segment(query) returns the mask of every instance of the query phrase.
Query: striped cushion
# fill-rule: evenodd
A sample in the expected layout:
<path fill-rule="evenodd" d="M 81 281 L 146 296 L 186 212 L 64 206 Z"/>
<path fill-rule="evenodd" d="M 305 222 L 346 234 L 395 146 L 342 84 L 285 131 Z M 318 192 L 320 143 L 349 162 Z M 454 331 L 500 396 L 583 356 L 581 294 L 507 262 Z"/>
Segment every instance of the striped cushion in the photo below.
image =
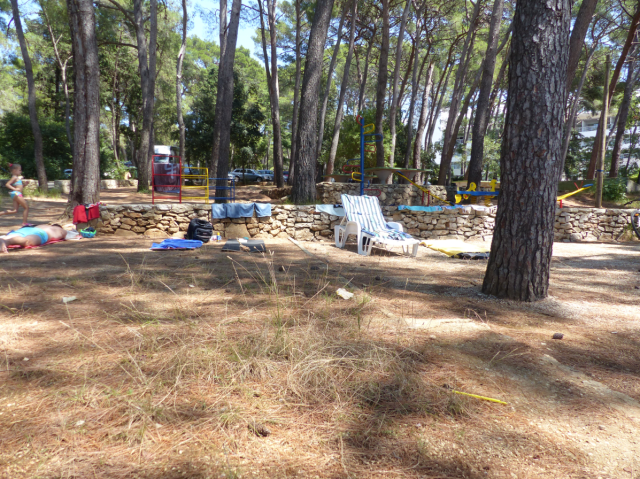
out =
<path fill-rule="evenodd" d="M 348 221 L 352 221 L 359 224 L 362 231 L 372 236 L 382 239 L 387 239 L 401 241 L 414 238 L 410 235 L 390 228 L 383 216 L 379 203 L 378 198 L 373 196 L 359 196 L 341 195 L 343 205 L 346 215 Z"/>

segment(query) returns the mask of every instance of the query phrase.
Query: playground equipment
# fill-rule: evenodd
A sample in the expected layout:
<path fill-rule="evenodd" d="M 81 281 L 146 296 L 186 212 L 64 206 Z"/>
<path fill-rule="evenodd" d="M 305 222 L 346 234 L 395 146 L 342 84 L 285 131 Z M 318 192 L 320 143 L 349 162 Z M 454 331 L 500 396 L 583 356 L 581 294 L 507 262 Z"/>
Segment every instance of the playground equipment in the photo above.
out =
<path fill-rule="evenodd" d="M 180 203 L 188 201 L 202 201 L 207 205 L 209 202 L 209 186 L 208 169 L 204 167 L 193 167 L 183 166 L 181 157 L 176 155 L 153 155 L 152 160 L 152 203 L 155 204 L 155 199 L 169 199 L 176 200 Z M 192 183 L 188 186 L 186 182 Z"/>
<path fill-rule="evenodd" d="M 563 200 L 569 197 L 586 190 L 592 187 L 593 185 L 594 184 L 590 184 L 584 185 L 580 187 L 575 183 L 573 184 L 576 186 L 576 190 L 573 191 L 563 195 L 557 197 L 557 201 L 559 202 L 559 207 L 562 208 L 563 206 Z"/>
<path fill-rule="evenodd" d="M 472 182 L 467 190 L 460 190 L 456 191 L 455 200 L 456 203 L 460 203 L 463 198 L 468 199 L 471 197 L 483 197 L 485 202 L 485 206 L 491 206 L 491 198 L 497 197 L 499 195 L 499 191 L 496 190 L 496 184 L 497 182 L 494 178 L 491 182 L 491 191 L 488 192 L 484 191 L 476 191 L 477 185 Z"/>

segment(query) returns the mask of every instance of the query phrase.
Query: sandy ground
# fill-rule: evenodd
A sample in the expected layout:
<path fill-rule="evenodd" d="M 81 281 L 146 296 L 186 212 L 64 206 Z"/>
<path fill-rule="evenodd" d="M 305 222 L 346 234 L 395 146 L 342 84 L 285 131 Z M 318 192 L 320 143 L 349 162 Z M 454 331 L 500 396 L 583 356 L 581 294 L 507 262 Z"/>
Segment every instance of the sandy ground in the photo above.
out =
<path fill-rule="evenodd" d="M 632 478 L 640 476 L 640 244 L 555 244 L 549 298 L 531 305 L 496 299 L 480 293 L 485 263 L 454 260 L 422 247 L 416 260 L 377 250 L 371 257 L 358 256 L 353 245 L 341 251 L 330 243 L 303 243 L 313 257 L 286 240 L 269 240 L 267 256 L 222 252 L 220 242 L 193 252 L 149 252 L 150 240 L 94 239 L 11 253 L 0 257 L 0 477 L 281 478 L 435 478 Z M 453 394 L 452 389 L 507 401 L 502 405 Z M 357 295 L 345 301 L 334 294 L 340 286 Z M 256 433 L 255 423 L 268 428 L 268 436 Z M 71 296 L 78 299 L 65 305 L 61 298 Z M 564 333 L 563 340 L 552 340 L 553 333 Z"/>

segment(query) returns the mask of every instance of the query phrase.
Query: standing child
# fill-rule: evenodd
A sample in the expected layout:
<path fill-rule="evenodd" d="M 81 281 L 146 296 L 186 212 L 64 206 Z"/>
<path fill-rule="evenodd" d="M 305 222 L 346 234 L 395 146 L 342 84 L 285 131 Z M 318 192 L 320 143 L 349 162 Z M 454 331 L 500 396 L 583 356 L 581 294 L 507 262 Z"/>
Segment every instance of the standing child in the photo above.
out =
<path fill-rule="evenodd" d="M 27 220 L 29 209 L 28 205 L 22 194 L 23 187 L 21 175 L 21 165 L 17 164 L 10 164 L 11 179 L 4 186 L 10 190 L 10 196 L 13 201 L 13 209 L 0 212 L 0 216 L 10 214 L 14 214 L 18 212 L 19 207 L 23 207 L 23 225 L 27 225 Z"/>

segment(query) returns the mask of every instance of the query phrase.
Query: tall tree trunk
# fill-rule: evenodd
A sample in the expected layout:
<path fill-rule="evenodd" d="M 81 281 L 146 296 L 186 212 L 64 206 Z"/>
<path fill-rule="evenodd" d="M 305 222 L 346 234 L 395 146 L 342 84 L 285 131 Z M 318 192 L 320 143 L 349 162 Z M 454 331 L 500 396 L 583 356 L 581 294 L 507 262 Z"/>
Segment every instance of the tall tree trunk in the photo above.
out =
<path fill-rule="evenodd" d="M 413 139 L 414 110 L 415 108 L 419 86 L 419 77 L 421 77 L 426 61 L 430 53 L 430 49 L 428 49 L 424 57 L 419 69 L 418 69 L 417 52 L 416 54 L 416 59 L 412 74 L 412 82 L 409 109 L 409 113 L 407 123 L 407 143 L 404 160 L 404 168 L 409 168 L 410 164 L 410 159 L 413 155 L 411 146 Z M 415 48 L 416 52 L 420 51 L 420 33 L 418 29 L 416 32 Z"/>
<path fill-rule="evenodd" d="M 459 65 L 456 74 L 445 134 L 444 133 L 443 150 L 441 157 L 438 184 L 441 185 L 447 185 L 450 180 L 450 171 L 453 149 L 450 145 L 453 141 L 455 145 L 455 136 L 453 136 L 453 130 L 464 91 L 466 74 L 476 33 L 476 25 L 482 1 L 477 1 L 470 20 L 469 27 L 462 50 Z"/>
<path fill-rule="evenodd" d="M 344 114 L 343 107 L 347 89 L 349 82 L 349 75 L 354 49 L 356 20 L 357 6 L 357 1 L 352 1 L 351 16 L 351 24 L 349 42 L 348 52 L 344 67 L 343 76 L 341 84 L 335 120 L 326 173 L 328 175 L 333 173 L 341 126 Z"/>
<path fill-rule="evenodd" d="M 592 20 L 598 1 L 599 0 L 583 0 L 576 17 L 570 38 L 570 42 L 569 59 L 567 67 L 567 91 L 569 91 L 575 75 L 579 62 L 585 38 Z"/>
<path fill-rule="evenodd" d="M 568 119 L 565 124 L 561 157 L 563 162 L 563 166 L 560 171 L 561 175 L 564 170 L 564 162 L 565 164 L 572 133 L 572 131 L 575 126 L 575 122 L 577 117 L 581 91 L 585 82 L 591 60 L 596 49 L 594 47 L 588 55 L 576 92 L 574 100 L 572 104 Z"/>
<path fill-rule="evenodd" d="M 271 67 L 269 67 L 269 57 L 267 53 L 265 29 L 262 5 L 261 0 L 258 3 L 260 16 L 261 30 L 261 37 L 267 80 L 269 87 L 270 104 L 273 134 L 274 142 L 273 146 L 274 168 L 274 180 L 278 188 L 284 187 L 283 170 L 282 147 L 280 121 L 279 98 L 278 70 L 277 67 L 277 49 L 276 40 L 277 34 L 275 20 L 276 0 L 266 0 L 267 4 L 267 12 L 269 24 L 270 43 L 271 51 Z"/>
<path fill-rule="evenodd" d="M 183 62 L 186 51 L 188 16 L 186 0 L 182 0 L 182 8 L 183 12 L 182 19 L 182 40 L 181 47 L 178 54 L 176 69 L 176 97 L 177 117 L 179 129 L 179 154 L 183 162 L 186 161 L 185 144 L 185 126 L 183 118 L 182 105 L 182 97 L 183 93 L 182 80 L 182 70 Z"/>
<path fill-rule="evenodd" d="M 501 158 L 501 190 L 490 255 L 482 289 L 483 293 L 523 301 L 532 301 L 545 298 L 548 293 L 549 275 L 553 243 L 557 188 L 557 181 L 562 163 L 560 153 L 566 91 L 566 68 L 569 52 L 570 5 L 568 0 L 553 0 L 545 3 L 535 0 L 519 0 L 516 6 L 510 61 L 507 113 Z"/>
<path fill-rule="evenodd" d="M 228 35 L 227 22 L 227 6 L 228 0 L 220 0 L 219 31 L 220 53 L 220 60 L 218 66 L 218 79 L 216 95 L 216 103 L 215 107 L 212 146 L 212 156 L 210 166 L 210 171 L 213 176 L 217 177 L 220 145 L 220 136 L 222 128 L 227 127 L 220 120 L 222 113 L 222 109 L 223 101 L 221 89 L 222 76 L 222 67 Z M 221 186 L 226 186 L 222 181 L 220 180 Z M 222 196 L 216 192 L 216 196 Z"/>
<path fill-rule="evenodd" d="M 71 183 L 71 192 L 68 199 L 67 211 L 69 214 L 76 205 L 98 202 L 100 195 L 100 146 L 99 142 L 100 122 L 100 80 L 99 61 L 93 4 L 91 0 L 66 0 L 69 19 L 73 53 L 74 79 L 74 128 L 73 169 Z"/>
<path fill-rule="evenodd" d="M 317 137 L 318 98 L 322 72 L 322 63 L 325 42 L 330 21 L 334 0 L 317 0 L 308 45 L 301 94 L 300 115 L 297 134 L 297 147 L 295 160 L 296 166 L 296 176 L 292 189 L 291 198 L 294 203 L 301 204 L 315 201 L 316 197 L 315 177 L 316 173 L 316 164 L 315 149 Z"/>
<path fill-rule="evenodd" d="M 413 148 L 413 168 L 419 169 L 422 167 L 421 162 L 421 153 L 422 137 L 424 134 L 427 122 L 428 104 L 429 92 L 432 88 L 432 81 L 435 62 L 432 61 L 429 65 L 427 72 L 427 77 L 425 82 L 425 86 L 423 91 L 421 111 L 416 132 L 416 136 Z"/>
<path fill-rule="evenodd" d="M 480 186 L 482 175 L 482 164 L 484 152 L 484 138 L 487 129 L 489 118 L 490 103 L 497 52 L 499 36 L 504 4 L 502 0 L 495 0 L 493 7 L 488 37 L 487 48 L 485 58 L 483 65 L 482 75 L 476 108 L 475 119 L 473 123 L 471 154 L 468 172 L 468 185 L 473 182 Z"/>
<path fill-rule="evenodd" d="M 149 23 L 149 39 L 148 44 L 146 39 L 145 18 L 143 7 L 143 0 L 134 0 L 134 17 L 136 28 L 138 63 L 141 84 L 142 114 L 142 129 L 140 133 L 140 144 L 138 150 L 138 191 L 145 191 L 149 189 L 151 177 L 151 158 L 153 154 L 153 143 L 151 139 L 153 124 L 153 116 L 155 95 L 156 59 L 157 31 L 157 0 L 150 0 Z"/>
<path fill-rule="evenodd" d="M 640 70 L 636 68 L 635 62 L 629 62 L 627 76 L 627 80 L 622 101 L 619 107 L 617 127 L 611 160 L 611 164 L 609 177 L 613 178 L 618 176 L 619 163 L 624 135 L 631 102 L 633 95 L 635 85 L 637 81 Z"/>
<path fill-rule="evenodd" d="M 339 26 L 337 31 L 336 44 L 335 44 L 326 79 L 326 84 L 323 96 L 318 129 L 318 136 L 316 150 L 316 156 L 319 161 L 321 153 L 324 136 L 324 126 L 328 102 L 333 78 L 333 73 L 337 60 L 342 38 L 342 31 L 348 8 L 346 4 L 339 22 Z M 353 4 L 356 0 L 352 0 Z"/>
<path fill-rule="evenodd" d="M 614 93 L 622 67 L 633 44 L 637 28 L 640 21 L 640 1 L 638 5 L 629 29 L 626 40 L 613 72 L 611 80 L 609 84 L 609 92 L 608 96 L 610 105 L 612 97 Z M 601 129 L 598 129 L 594 142 L 594 146 L 591 155 L 589 167 L 587 173 L 587 179 L 593 179 L 595 175 L 595 171 L 597 158 L 602 146 L 602 138 Z"/>
<path fill-rule="evenodd" d="M 438 96 L 438 101 L 435 109 L 431 108 L 430 117 L 428 132 L 427 136 L 425 140 L 425 148 L 428 152 L 431 148 L 433 136 L 440 114 L 442 107 L 443 102 L 448 85 L 448 83 L 452 69 L 449 64 L 447 69 L 446 67 L 446 72 L 443 72 L 441 80 L 445 80 Z"/>
<path fill-rule="evenodd" d="M 22 27 L 17 0 L 11 0 L 12 12 L 16 31 L 23 59 L 28 88 L 28 107 L 32 131 L 34 138 L 34 157 L 39 186 L 42 191 L 47 192 L 48 188 L 48 184 L 43 157 L 43 141 L 37 115 L 35 85 L 31 61 Z"/>
<path fill-rule="evenodd" d="M 395 160 L 395 149 L 397 133 L 396 130 L 396 118 L 398 106 L 398 86 L 404 36 L 408 15 L 411 4 L 411 0 L 407 0 L 403 12 L 401 19 L 396 46 L 392 94 L 389 112 L 389 121 L 391 140 L 389 156 L 389 162 L 393 167 Z"/>
<path fill-rule="evenodd" d="M 389 0 L 382 0 L 382 11 L 383 25 L 381 47 L 378 65 L 378 80 L 376 94 L 375 133 L 382 137 L 383 133 L 384 117 L 384 109 L 387 89 L 388 69 L 389 41 L 390 20 L 389 19 Z M 376 167 L 385 167 L 385 158 L 384 143 L 380 140 L 376 145 Z"/>
<path fill-rule="evenodd" d="M 299 102 L 301 71 L 301 6 L 300 4 L 301 0 L 295 0 L 296 18 L 296 32 L 295 36 L 296 46 L 295 50 L 296 54 L 296 68 L 294 94 L 293 116 L 292 120 L 291 135 L 290 163 L 289 168 L 288 184 L 292 185 L 294 180 L 295 170 L 295 163 L 294 159 L 296 155 L 297 145 L 297 131 L 299 112 Z"/>
<path fill-rule="evenodd" d="M 375 27 L 372 36 L 367 47 L 365 58 L 364 69 L 360 84 L 358 100 L 357 113 L 359 113 L 363 110 L 365 103 L 365 98 L 366 84 L 368 76 L 370 54 L 374 43 L 375 33 Z"/>
<path fill-rule="evenodd" d="M 225 43 L 224 55 L 221 59 L 219 68 L 215 126 L 217 124 L 219 133 L 218 139 L 218 150 L 213 152 L 217 157 L 217 174 L 218 181 L 217 186 L 226 186 L 226 179 L 228 175 L 230 154 L 230 137 L 234 83 L 233 68 L 235 60 L 236 47 L 239 25 L 240 12 L 242 0 L 233 0 L 232 8 Z M 223 189 L 216 189 L 216 197 L 223 197 L 227 196 L 228 191 Z"/>

